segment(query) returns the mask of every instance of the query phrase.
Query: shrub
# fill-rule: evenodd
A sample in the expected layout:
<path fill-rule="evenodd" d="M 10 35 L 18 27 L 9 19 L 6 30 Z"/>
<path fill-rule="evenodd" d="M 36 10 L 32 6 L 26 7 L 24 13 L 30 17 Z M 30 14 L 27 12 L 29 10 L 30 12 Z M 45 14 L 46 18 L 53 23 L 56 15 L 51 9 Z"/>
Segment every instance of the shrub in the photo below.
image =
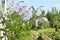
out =
<path fill-rule="evenodd" d="M 10 14 L 6 16 L 8 17 L 5 19 L 4 17 L 4 20 L 2 22 L 3 26 L 5 23 L 5 28 L 1 29 L 0 30 L 3 30 L 4 32 L 4 37 L 5 35 L 8 39 L 9 40 L 33 40 L 33 39 L 30 34 L 31 23 L 25 22 L 22 20 L 22 15 L 20 15 L 15 12 L 12 13 L 14 14 Z M 25 24 L 24 29 L 22 25 L 24 22 Z M 30 20 L 29 19 L 29 21 L 30 21 Z"/>

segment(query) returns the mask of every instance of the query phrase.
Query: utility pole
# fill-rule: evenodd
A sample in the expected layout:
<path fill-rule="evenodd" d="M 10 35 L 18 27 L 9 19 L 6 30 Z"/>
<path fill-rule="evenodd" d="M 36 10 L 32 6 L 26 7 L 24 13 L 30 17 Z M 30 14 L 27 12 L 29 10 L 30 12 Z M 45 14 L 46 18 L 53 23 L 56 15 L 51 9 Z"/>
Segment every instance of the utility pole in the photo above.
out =
<path fill-rule="evenodd" d="M 4 20 L 6 12 L 6 0 L 2 0 L 2 19 Z M 5 32 L 1 31 L 2 40 L 6 40 L 6 36 L 5 38 L 3 34 Z M 6 23 L 2 23 L 2 30 L 4 28 L 5 24 Z"/>
<path fill-rule="evenodd" d="M 2 0 L 2 14 L 4 14 L 5 8 L 5 0 Z"/>

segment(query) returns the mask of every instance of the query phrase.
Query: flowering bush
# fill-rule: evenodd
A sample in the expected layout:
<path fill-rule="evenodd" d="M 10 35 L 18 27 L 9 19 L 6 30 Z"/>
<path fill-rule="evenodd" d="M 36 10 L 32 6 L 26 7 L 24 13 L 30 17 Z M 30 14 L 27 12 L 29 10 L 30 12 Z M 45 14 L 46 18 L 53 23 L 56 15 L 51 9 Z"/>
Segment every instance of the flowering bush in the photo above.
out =
<path fill-rule="evenodd" d="M 12 2 L 11 8 L 9 8 L 7 11 L 8 11 L 8 14 L 7 15 L 2 15 L 2 11 L 0 11 L 0 19 L 2 19 L 2 21 L 0 21 L 1 23 L 4 26 L 4 28 L 0 28 L 0 30 L 2 30 L 3 32 L 4 37 L 7 37 L 8 40 L 33 40 L 38 38 L 38 35 L 40 33 L 40 34 L 43 34 L 44 33 L 46 35 L 52 38 L 53 40 L 54 38 L 57 40 L 60 40 L 60 38 L 59 38 L 60 36 L 57 35 L 56 37 L 58 37 L 58 38 L 53 37 L 55 36 L 55 33 L 56 33 L 55 29 L 52 30 L 50 29 L 50 30 L 48 30 L 46 29 L 46 30 L 44 30 L 44 32 L 43 32 L 43 30 L 42 30 L 42 33 L 41 30 L 38 30 L 38 32 L 37 31 L 34 31 L 32 30 L 35 27 L 36 29 L 40 27 L 40 28 L 45 28 L 46 27 L 46 28 L 52 26 L 50 24 L 52 24 L 54 26 L 56 25 L 56 29 L 58 33 L 58 30 L 57 30 L 58 29 L 58 27 L 60 28 L 60 25 L 59 25 L 60 23 L 59 22 L 60 22 L 60 18 L 59 18 L 60 16 L 59 14 L 60 12 L 59 12 L 56 10 L 56 12 L 53 12 L 54 10 L 52 12 L 47 12 L 47 15 L 44 15 L 46 13 L 42 10 L 41 9 L 36 10 L 32 7 L 30 9 L 27 10 L 25 5 L 21 7 L 18 3 L 14 3 L 14 1 Z M 50 14 L 49 14 L 50 13 Z M 51 13 L 52 13 L 52 14 Z M 50 14 L 51 14 L 51 15 Z M 47 30 L 47 31 L 46 31 Z M 59 34 L 60 35 L 60 34 Z M 1 37 L 2 38 L 2 37 Z"/>
<path fill-rule="evenodd" d="M 4 30 L 4 35 L 9 39 L 7 40 L 33 40 L 33 39 L 30 34 L 31 24 L 32 23 L 26 22 L 25 23 L 22 19 L 22 15 L 20 15 L 15 12 L 13 12 L 13 14 L 8 15 L 6 19 L 5 20 L 5 17 L 3 21 L 6 21 L 2 23 L 6 23 L 5 24 L 6 27 L 3 29 L 0 30 Z M 23 22 L 25 25 L 24 27 Z M 31 22 L 31 21 L 30 20 L 30 22 Z M 30 38 L 31 38 L 32 39 L 30 39 Z"/>

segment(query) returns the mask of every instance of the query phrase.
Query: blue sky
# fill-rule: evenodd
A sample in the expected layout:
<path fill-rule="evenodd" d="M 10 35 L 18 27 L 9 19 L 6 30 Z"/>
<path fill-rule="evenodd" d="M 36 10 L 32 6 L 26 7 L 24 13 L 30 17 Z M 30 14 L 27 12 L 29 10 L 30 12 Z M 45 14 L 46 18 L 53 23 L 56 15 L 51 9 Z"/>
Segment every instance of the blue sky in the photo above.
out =
<path fill-rule="evenodd" d="M 29 7 L 34 6 L 35 10 L 36 9 L 40 6 L 45 6 L 41 9 L 47 10 L 51 10 L 52 7 L 56 7 L 59 11 L 60 9 L 60 0 L 24 0 L 26 5 L 27 5 L 27 8 L 31 8 Z M 15 2 L 19 2 L 21 0 L 14 0 Z M 8 5 L 11 1 L 12 0 L 9 0 L 8 3 Z"/>

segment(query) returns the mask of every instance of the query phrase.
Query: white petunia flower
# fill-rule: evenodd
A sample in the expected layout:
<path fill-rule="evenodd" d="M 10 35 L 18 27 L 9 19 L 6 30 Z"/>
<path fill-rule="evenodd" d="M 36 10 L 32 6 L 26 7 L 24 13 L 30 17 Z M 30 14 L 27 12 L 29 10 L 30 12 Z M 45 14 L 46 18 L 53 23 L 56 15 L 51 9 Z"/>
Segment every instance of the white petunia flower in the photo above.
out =
<path fill-rule="evenodd" d="M 48 19 L 44 17 L 43 18 L 44 21 L 48 21 Z"/>
<path fill-rule="evenodd" d="M 35 22 L 37 28 L 38 26 L 38 21 L 40 20 L 36 19 Z"/>
<path fill-rule="evenodd" d="M 29 17 L 32 18 L 32 13 L 33 12 L 29 11 Z"/>
<path fill-rule="evenodd" d="M 39 9 L 36 13 L 37 16 L 40 16 L 42 13 L 41 9 L 40 11 Z"/>

